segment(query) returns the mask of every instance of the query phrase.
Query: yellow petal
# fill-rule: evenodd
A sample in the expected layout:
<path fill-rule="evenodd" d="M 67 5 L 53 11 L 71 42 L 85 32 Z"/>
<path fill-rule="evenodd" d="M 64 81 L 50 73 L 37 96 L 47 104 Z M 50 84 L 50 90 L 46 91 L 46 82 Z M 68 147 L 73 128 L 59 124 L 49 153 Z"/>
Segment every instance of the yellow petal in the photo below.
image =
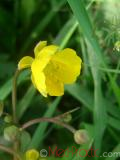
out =
<path fill-rule="evenodd" d="M 40 51 L 47 45 L 47 41 L 40 41 L 36 46 L 34 49 L 35 57 L 37 57 Z"/>
<path fill-rule="evenodd" d="M 31 67 L 32 71 L 32 78 L 34 86 L 36 87 L 41 94 L 45 97 L 47 97 L 47 94 L 45 81 L 45 77 L 44 73 L 40 70 L 41 64 L 40 62 L 39 64 L 40 61 L 36 59 L 37 60 L 34 60 Z"/>
<path fill-rule="evenodd" d="M 68 48 L 54 55 L 51 60 L 52 64 L 52 71 L 54 75 L 56 75 L 57 78 L 64 83 L 69 84 L 73 83 L 73 81 L 74 83 L 77 77 L 80 73 L 81 69 L 81 65 L 82 61 L 80 57 L 78 56 L 77 55 L 75 51 L 71 49 Z"/>
<path fill-rule="evenodd" d="M 50 46 L 44 47 L 44 49 L 42 49 L 42 50 L 39 54 L 37 58 L 34 60 L 36 61 L 35 64 L 36 62 L 39 67 L 39 71 L 43 71 L 43 70 L 49 62 L 51 59 L 53 55 L 56 51 L 58 48 L 57 46 L 52 45 Z"/>
<path fill-rule="evenodd" d="M 26 152 L 26 160 L 38 160 L 39 156 L 39 152 L 37 150 L 33 149 L 29 150 Z"/>
<path fill-rule="evenodd" d="M 33 58 L 29 56 L 26 56 L 24 57 L 20 60 L 18 64 L 18 68 L 19 70 L 23 69 L 28 68 L 30 67 L 33 61 Z"/>
<path fill-rule="evenodd" d="M 45 57 L 49 58 L 47 57 L 51 58 L 51 56 L 53 56 L 56 52 L 58 50 L 58 46 L 52 45 L 50 45 L 45 47 L 37 54 L 37 58 L 44 58 L 42 57 L 47 58 Z"/>
<path fill-rule="evenodd" d="M 49 73 L 49 74 L 46 75 L 46 85 L 47 91 L 50 96 L 62 96 L 64 93 L 64 87 L 63 83 L 58 80 L 53 76 L 55 75 L 53 75 Z"/>

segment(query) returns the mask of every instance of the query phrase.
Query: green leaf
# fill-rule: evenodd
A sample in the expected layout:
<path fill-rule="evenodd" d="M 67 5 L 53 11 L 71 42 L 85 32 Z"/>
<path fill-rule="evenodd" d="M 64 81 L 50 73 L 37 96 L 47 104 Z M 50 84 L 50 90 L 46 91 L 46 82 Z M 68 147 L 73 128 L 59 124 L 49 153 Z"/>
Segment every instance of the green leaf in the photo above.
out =
<path fill-rule="evenodd" d="M 86 108 L 87 107 L 90 111 L 93 111 L 93 94 L 84 87 L 83 86 L 76 83 L 65 87 L 66 91 L 67 91 L 75 98 L 84 104 Z M 86 98 L 87 96 L 87 100 Z"/>
<path fill-rule="evenodd" d="M 36 91 L 34 87 L 33 86 L 32 84 L 28 89 L 27 91 L 21 100 L 20 100 L 16 109 L 16 113 L 19 120 L 23 115 L 24 113 L 30 105 L 30 104 L 32 100 L 35 95 Z"/>
<path fill-rule="evenodd" d="M 28 148 L 30 149 L 33 148 L 38 148 L 42 142 L 44 138 L 45 132 L 48 125 L 48 122 L 43 122 L 41 123 L 40 123 L 35 132 L 32 138 L 31 143 L 30 143 Z M 61 97 L 59 97 L 55 99 L 50 105 L 43 117 L 52 117 L 53 113 L 54 115 L 55 110 L 59 103 L 61 99 Z"/>
<path fill-rule="evenodd" d="M 120 125 L 120 120 L 114 118 L 110 116 L 108 118 L 108 124 L 114 128 L 118 130 L 120 130 L 120 126 L 119 123 Z"/>
<path fill-rule="evenodd" d="M 50 22 L 55 15 L 55 11 L 54 10 L 50 10 L 43 18 L 43 19 L 39 21 L 39 22 L 35 27 L 31 33 L 28 37 L 25 44 L 22 46 L 20 53 L 24 53 L 33 42 L 36 38 L 37 39 L 44 30 L 46 27 Z M 58 11 L 66 2 L 67 1 L 63 0 L 61 1 L 58 3 L 57 3 L 56 7 L 56 11 Z"/>
<path fill-rule="evenodd" d="M 94 107 L 93 97 L 94 97 L 92 92 L 90 92 L 87 88 L 76 83 L 75 84 L 68 86 L 65 87 L 66 91 L 68 91 L 69 95 L 70 94 L 81 103 L 85 106 L 88 110 L 93 112 L 93 105 Z M 119 113 L 120 115 L 120 111 L 118 107 L 116 106 L 113 107 L 113 106 L 109 100 L 105 99 L 104 100 L 106 104 L 106 106 L 108 106 L 110 107 L 107 107 L 107 111 L 110 115 L 109 115 L 108 114 L 107 122 L 109 125 L 117 129 L 119 129 L 118 125 L 120 118 Z M 116 118 L 113 118 L 110 116 L 111 114 L 114 117 Z"/>
<path fill-rule="evenodd" d="M 36 0 L 21 0 L 21 14 L 22 22 L 23 20 L 25 27 L 27 25 L 28 26 L 32 17 L 33 14 L 37 6 L 37 4 Z M 24 19 L 23 17 L 24 15 Z"/>
<path fill-rule="evenodd" d="M 21 148 L 21 152 L 25 153 L 24 152 L 28 149 L 27 148 L 31 141 L 31 137 L 29 133 L 25 131 L 22 131 L 21 134 L 20 140 Z"/>
<path fill-rule="evenodd" d="M 0 89 L 0 99 L 3 100 L 9 95 L 12 90 L 12 78 L 8 80 Z M 29 72 L 27 71 L 29 70 L 24 70 L 26 71 L 23 71 L 20 75 L 18 79 L 18 84 L 17 82 L 18 85 L 23 81 L 25 80 Z"/>
<path fill-rule="evenodd" d="M 66 45 L 71 37 L 75 31 L 78 25 L 78 24 L 74 17 L 71 18 L 71 19 L 66 22 L 66 23 L 60 31 L 58 35 L 55 39 L 53 43 L 58 44 L 56 45 L 60 45 L 60 49 L 63 49 Z"/>
<path fill-rule="evenodd" d="M 94 35 L 92 25 L 88 16 L 87 11 L 86 11 L 82 0 L 67 0 L 70 5 L 71 9 L 72 9 L 75 16 L 78 21 L 80 26 L 82 30 L 83 35 L 87 38 L 87 42 L 88 48 L 89 49 L 92 51 L 88 53 L 90 64 L 91 65 L 95 66 L 97 61 L 98 68 L 101 65 L 99 64 L 103 64 L 101 56 L 101 51 L 98 43 Z M 95 86 L 94 93 L 94 119 L 95 129 L 95 148 L 99 148 L 99 153 L 101 149 L 101 144 L 105 128 L 106 128 L 106 123 L 107 119 L 106 112 L 106 106 L 103 99 L 102 95 L 101 86 L 101 74 L 96 67 L 92 67 L 91 69 L 94 81 L 94 88 Z M 102 119 L 101 117 L 102 115 Z"/>
<path fill-rule="evenodd" d="M 118 158 L 120 155 L 120 144 L 118 144 L 113 150 L 113 151 L 109 153 L 113 153 L 112 154 L 108 154 L 110 155 L 104 160 L 114 160 L 118 159 Z M 112 156 L 112 157 L 109 156 L 113 155 Z M 106 154 L 105 155 L 106 157 Z"/>

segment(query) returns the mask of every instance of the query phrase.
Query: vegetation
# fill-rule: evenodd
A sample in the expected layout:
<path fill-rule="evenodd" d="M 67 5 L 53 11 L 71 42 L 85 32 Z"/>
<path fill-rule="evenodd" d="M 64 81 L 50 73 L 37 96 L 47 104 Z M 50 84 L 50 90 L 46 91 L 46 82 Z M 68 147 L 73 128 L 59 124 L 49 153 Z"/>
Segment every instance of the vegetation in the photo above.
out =
<path fill-rule="evenodd" d="M 45 158 L 41 157 L 38 159 L 53 160 L 61 158 L 61 160 L 89 160 L 100 160 L 98 159 L 106 160 L 110 159 L 115 160 L 119 159 L 120 153 L 120 82 L 119 84 L 120 76 L 120 22 L 120 10 L 120 0 L 19 0 L 1 0 L 0 3 L 0 83 L 0 160 L 4 160 L 19 159 L 19 155 L 24 158 L 24 154 L 27 153 L 27 160 L 37 160 L 39 155 L 38 154 L 42 149 L 46 149 L 49 155 L 49 149 L 54 150 L 56 146 L 60 149 L 72 151 L 75 152 L 78 148 L 78 157 L 75 153 L 69 152 L 68 156 L 59 157 L 51 154 Z M 15 105 L 15 94 L 13 100 L 11 100 L 13 88 L 13 79 L 19 60 L 25 56 L 33 56 L 33 51 L 35 46 L 38 42 L 45 40 L 50 44 L 58 45 L 61 50 L 65 48 L 73 48 L 82 59 L 82 70 L 77 82 L 71 85 L 65 85 L 65 92 L 63 96 L 53 97 L 52 96 L 44 97 L 36 90 L 31 82 L 30 76 L 31 72 L 27 69 L 21 72 L 17 80 L 17 101 L 15 114 L 20 124 L 15 123 L 12 110 L 12 106 Z M 77 134 L 82 134 L 78 130 L 83 131 L 84 134 L 82 139 L 79 139 L 81 144 L 77 144 L 75 139 L 78 135 L 70 133 L 65 126 L 58 125 L 54 123 L 49 123 L 51 118 L 59 115 L 60 121 L 76 129 L 77 129 Z M 43 122 L 32 125 L 21 131 L 22 125 L 31 120 L 45 117 L 49 118 Z M 89 156 L 85 156 L 86 154 L 85 150 L 90 150 L 92 146 L 96 151 L 97 157 L 89 152 Z M 19 151 L 16 150 L 15 141 L 20 143 L 19 147 Z M 60 116 L 66 113 L 65 116 Z M 84 140 L 85 137 L 88 141 Z"/>

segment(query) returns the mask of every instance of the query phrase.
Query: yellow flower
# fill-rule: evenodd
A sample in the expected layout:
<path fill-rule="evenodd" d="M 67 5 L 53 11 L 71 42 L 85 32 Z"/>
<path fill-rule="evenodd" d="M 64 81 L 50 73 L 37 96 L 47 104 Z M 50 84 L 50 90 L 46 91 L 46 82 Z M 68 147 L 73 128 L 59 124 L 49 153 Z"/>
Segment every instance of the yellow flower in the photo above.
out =
<path fill-rule="evenodd" d="M 30 149 L 32 150 L 28 150 L 25 155 L 25 160 L 38 160 L 39 156 L 40 156 L 38 151 L 34 149 Z"/>
<path fill-rule="evenodd" d="M 18 64 L 18 68 L 19 70 L 24 69 L 30 67 L 31 69 L 32 74 L 31 75 L 31 79 L 34 85 L 43 96 L 47 97 L 47 95 L 54 96 L 60 96 L 64 94 L 64 84 L 71 84 L 75 82 L 77 77 L 80 73 L 81 69 L 81 65 L 82 61 L 81 59 L 76 53 L 73 49 L 67 48 L 61 51 L 57 50 L 60 48 L 58 46 L 54 45 L 48 45 L 47 47 L 47 42 L 45 41 L 40 41 L 36 46 L 34 49 L 35 57 L 35 59 L 29 56 L 26 56 L 21 59 Z"/>

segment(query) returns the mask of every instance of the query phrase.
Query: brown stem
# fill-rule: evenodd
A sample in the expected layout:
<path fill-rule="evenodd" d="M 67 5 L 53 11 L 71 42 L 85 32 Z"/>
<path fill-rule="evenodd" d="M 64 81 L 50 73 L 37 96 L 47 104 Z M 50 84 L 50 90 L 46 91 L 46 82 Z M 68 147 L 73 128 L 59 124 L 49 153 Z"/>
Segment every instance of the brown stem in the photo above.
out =
<path fill-rule="evenodd" d="M 14 76 L 13 81 L 12 97 L 12 105 L 13 117 L 13 121 L 16 125 L 18 122 L 16 115 L 16 108 L 17 94 L 17 79 L 20 72 L 18 69 L 17 69 Z M 14 144 L 14 149 L 17 153 L 18 147 L 19 142 L 17 141 L 15 141 Z M 14 155 L 13 159 L 15 160 L 19 159 Z"/>
<path fill-rule="evenodd" d="M 64 113 L 60 115 L 53 117 L 57 119 L 63 118 L 67 115 L 72 113 L 80 109 L 80 107 L 78 107 L 74 109 Z"/>
<path fill-rule="evenodd" d="M 1 150 L 8 153 L 12 155 L 20 160 L 21 159 L 19 155 L 13 150 L 12 149 L 2 145 L 1 143 L 0 145 L 0 150 Z"/>
<path fill-rule="evenodd" d="M 22 125 L 21 130 L 25 129 L 31 126 L 32 125 L 37 124 L 35 123 L 45 122 L 49 122 L 57 124 L 67 129 L 74 134 L 76 131 L 76 129 L 75 129 L 71 126 L 70 125 L 60 121 L 55 118 L 50 118 L 44 117 L 46 118 L 37 118 L 29 121 Z"/>
<path fill-rule="evenodd" d="M 13 115 L 13 119 L 14 123 L 17 123 L 16 110 L 16 104 L 17 90 L 17 78 L 19 74 L 20 71 L 18 70 L 16 70 L 13 80 L 13 84 L 12 95 L 12 105 Z"/>

